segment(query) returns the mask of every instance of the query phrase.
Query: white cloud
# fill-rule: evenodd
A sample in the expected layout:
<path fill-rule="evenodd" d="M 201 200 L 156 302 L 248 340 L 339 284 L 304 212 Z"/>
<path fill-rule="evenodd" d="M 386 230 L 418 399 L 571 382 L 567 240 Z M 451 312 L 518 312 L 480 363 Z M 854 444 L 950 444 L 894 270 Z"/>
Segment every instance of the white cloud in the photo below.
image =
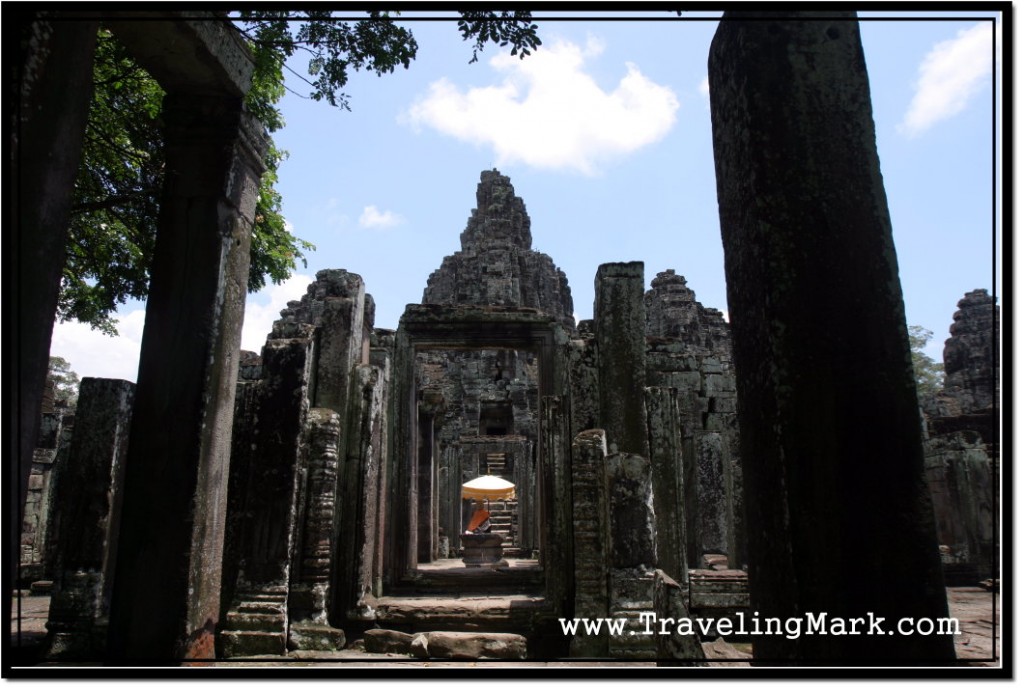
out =
<path fill-rule="evenodd" d="M 51 342 L 50 355 L 62 357 L 70 363 L 71 369 L 81 377 L 97 377 L 119 379 L 136 382 L 140 347 L 145 318 L 145 309 L 137 309 L 116 317 L 118 336 L 110 337 L 80 322 L 55 323 Z"/>
<path fill-rule="evenodd" d="M 304 295 L 309 284 L 314 281 L 311 277 L 300 274 L 294 274 L 279 285 L 273 283 L 257 293 L 247 296 L 241 339 L 241 349 L 260 353 L 274 322 L 280 318 L 280 311 L 286 307 L 289 301 L 298 300 Z"/>
<path fill-rule="evenodd" d="M 361 227 L 368 228 L 387 228 L 400 224 L 403 220 L 401 216 L 391 211 L 379 211 L 375 205 L 369 205 L 364 208 L 358 222 Z"/>
<path fill-rule="evenodd" d="M 120 379 L 136 382 L 140 350 L 146 309 L 137 309 L 116 317 L 118 336 L 108 336 L 79 322 L 55 323 L 53 333 L 50 354 L 62 357 L 70 363 L 71 369 L 81 377 L 96 377 Z M 240 348 L 260 353 L 274 321 L 280 318 L 280 312 L 290 300 L 300 300 L 313 279 L 306 275 L 296 274 L 279 285 L 271 285 L 258 293 L 247 297 Z"/>
<path fill-rule="evenodd" d="M 653 83 L 634 64 L 626 63 L 626 72 L 613 91 L 605 92 L 584 69 L 586 60 L 602 53 L 604 45 L 591 37 L 584 48 L 567 41 L 556 42 L 552 47 L 540 49 L 524 60 L 506 54 L 490 59 L 491 68 L 506 76 L 499 84 L 462 91 L 445 78 L 431 84 L 429 93 L 415 102 L 399 120 L 417 127 L 423 124 L 462 141 L 493 147 L 497 166 L 515 162 L 542 169 L 568 169 L 592 176 L 609 159 L 626 155 L 662 139 L 675 123 L 679 102 L 670 88 Z"/>
<path fill-rule="evenodd" d="M 909 136 L 919 135 L 939 121 L 950 118 L 963 110 L 971 98 L 981 89 L 992 70 L 992 26 L 990 22 L 981 22 L 973 27 L 959 32 L 956 38 L 938 43 L 932 49 L 919 66 L 919 77 L 916 87 L 916 91 L 899 130 Z"/>

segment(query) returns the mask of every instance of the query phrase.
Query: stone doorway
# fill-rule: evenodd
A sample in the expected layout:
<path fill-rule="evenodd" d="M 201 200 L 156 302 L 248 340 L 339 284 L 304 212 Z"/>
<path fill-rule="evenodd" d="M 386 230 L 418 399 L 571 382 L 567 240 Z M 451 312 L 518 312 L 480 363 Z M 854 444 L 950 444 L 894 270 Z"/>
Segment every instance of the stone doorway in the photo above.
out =
<path fill-rule="evenodd" d="M 542 399 L 557 393 L 555 383 L 563 380 L 564 368 L 555 345 L 561 327 L 548 316 L 534 309 L 427 305 L 409 305 L 396 335 L 393 407 L 388 475 L 393 481 L 385 528 L 384 595 L 449 589 L 457 579 L 461 588 L 484 592 L 530 592 L 544 597 L 552 580 L 564 581 L 563 567 L 552 570 L 550 555 L 571 539 L 569 535 L 556 536 L 553 530 L 541 529 L 554 510 L 554 468 L 545 458 L 540 410 Z M 478 475 L 489 463 L 518 486 L 509 569 L 470 576 L 453 548 L 469 514 L 461 498 L 461 483 Z M 417 377 L 417 362 L 427 352 L 462 353 L 496 352 L 494 375 L 500 379 L 502 364 L 514 368 L 516 358 L 529 363 L 535 374 L 525 405 L 483 393 L 463 409 L 451 410 L 451 402 L 434 380 Z M 466 421 L 456 438 L 440 439 L 444 420 L 460 416 Z M 530 418 L 520 414 L 525 409 L 532 411 Z"/>

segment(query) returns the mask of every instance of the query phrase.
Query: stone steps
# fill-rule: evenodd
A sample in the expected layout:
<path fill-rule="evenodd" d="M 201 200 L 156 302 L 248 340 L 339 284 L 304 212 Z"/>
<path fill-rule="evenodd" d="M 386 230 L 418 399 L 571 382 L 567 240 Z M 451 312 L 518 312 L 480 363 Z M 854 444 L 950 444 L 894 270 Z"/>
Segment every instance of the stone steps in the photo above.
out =
<path fill-rule="evenodd" d="M 414 576 L 393 587 L 391 593 L 398 596 L 421 596 L 454 597 L 460 594 L 469 592 L 490 596 L 539 595 L 543 592 L 544 580 L 543 570 L 535 561 L 515 562 L 510 565 L 483 569 L 466 567 L 462 560 L 446 560 L 452 566 L 442 567 L 420 568 Z"/>
<path fill-rule="evenodd" d="M 505 538 L 502 547 L 509 548 L 515 547 L 518 543 L 517 537 L 518 527 L 518 500 L 492 501 L 490 511 L 491 532 L 502 534 Z"/>
<path fill-rule="evenodd" d="M 413 632 L 438 631 L 481 632 L 494 632 L 530 634 L 545 620 L 552 620 L 551 608 L 541 595 L 480 595 L 469 597 L 401 597 L 391 596 L 380 598 L 375 607 L 377 625 L 384 628 Z"/>

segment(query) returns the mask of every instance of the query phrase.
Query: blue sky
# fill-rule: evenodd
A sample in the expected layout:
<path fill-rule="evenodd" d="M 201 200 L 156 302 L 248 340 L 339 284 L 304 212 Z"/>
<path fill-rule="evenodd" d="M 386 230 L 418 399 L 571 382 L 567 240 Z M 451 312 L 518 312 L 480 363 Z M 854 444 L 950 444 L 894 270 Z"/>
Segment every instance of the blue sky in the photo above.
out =
<path fill-rule="evenodd" d="M 288 93 L 281 105 L 287 125 L 274 138 L 290 155 L 279 171 L 284 214 L 298 236 L 318 246 L 291 280 L 248 297 L 242 347 L 258 351 L 284 303 L 300 297 L 318 269 L 345 268 L 362 276 L 377 305 L 376 327 L 395 328 L 406 304 L 420 301 L 428 275 L 459 248 L 459 236 L 474 205 L 479 172 L 496 167 L 510 177 L 531 218 L 534 248 L 547 253 L 567 275 L 579 319 L 592 315 L 594 274 L 602 262 L 643 260 L 648 281 L 668 267 L 683 275 L 703 305 L 727 311 L 721 240 L 718 222 L 706 69 L 708 50 L 717 24 L 712 15 L 688 14 L 678 21 L 667 12 L 636 14 L 644 21 L 554 21 L 537 14 L 543 48 L 522 62 L 491 47 L 470 65 L 471 45 L 461 42 L 454 22 L 409 21 L 420 47 L 412 67 L 383 77 L 357 72 L 350 80 L 351 113 Z M 927 352 L 938 361 L 958 299 L 974 288 L 993 288 L 993 70 L 991 13 L 947 13 L 941 20 L 895 21 L 891 13 L 862 14 L 861 31 L 869 73 L 879 153 L 892 218 L 908 321 L 935 332 Z M 56 324 L 51 353 L 67 358 L 78 375 L 135 379 L 144 305 L 134 302 L 121 309 L 119 338 L 106 337 L 79 324 Z M 310 89 L 292 75 L 288 85 L 302 95 Z M 302 59 L 290 64 L 304 75 Z"/>

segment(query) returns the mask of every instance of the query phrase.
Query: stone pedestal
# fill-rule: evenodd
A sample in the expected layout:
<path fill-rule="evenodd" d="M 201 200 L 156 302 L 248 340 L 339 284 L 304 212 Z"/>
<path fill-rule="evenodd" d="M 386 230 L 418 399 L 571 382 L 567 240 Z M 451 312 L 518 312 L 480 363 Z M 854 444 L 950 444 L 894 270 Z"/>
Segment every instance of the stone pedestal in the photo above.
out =
<path fill-rule="evenodd" d="M 467 567 L 488 567 L 507 566 L 508 562 L 503 559 L 503 550 L 502 546 L 503 536 L 495 533 L 485 533 L 481 534 L 463 534 L 459 536 L 463 549 L 463 561 Z"/>

